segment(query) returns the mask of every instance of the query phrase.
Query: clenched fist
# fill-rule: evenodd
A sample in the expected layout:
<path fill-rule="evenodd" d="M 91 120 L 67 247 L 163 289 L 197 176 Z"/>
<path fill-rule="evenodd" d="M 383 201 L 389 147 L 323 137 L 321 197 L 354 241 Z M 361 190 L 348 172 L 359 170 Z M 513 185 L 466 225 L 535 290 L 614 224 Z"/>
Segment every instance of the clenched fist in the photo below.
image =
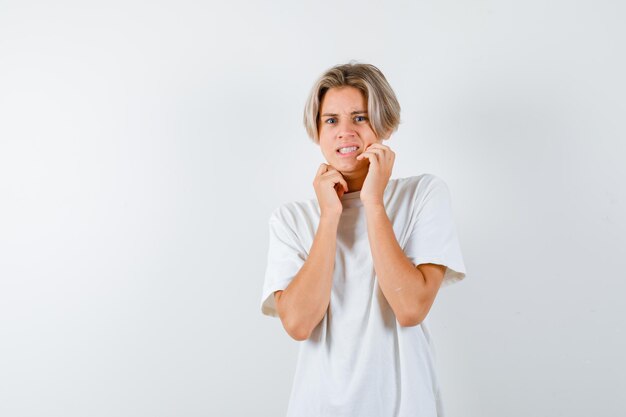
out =
<path fill-rule="evenodd" d="M 322 162 L 317 172 L 313 184 L 320 208 L 321 216 L 337 216 L 341 215 L 343 208 L 340 198 L 344 193 L 348 191 L 348 187 L 347 183 L 340 172 L 331 166 Z"/>

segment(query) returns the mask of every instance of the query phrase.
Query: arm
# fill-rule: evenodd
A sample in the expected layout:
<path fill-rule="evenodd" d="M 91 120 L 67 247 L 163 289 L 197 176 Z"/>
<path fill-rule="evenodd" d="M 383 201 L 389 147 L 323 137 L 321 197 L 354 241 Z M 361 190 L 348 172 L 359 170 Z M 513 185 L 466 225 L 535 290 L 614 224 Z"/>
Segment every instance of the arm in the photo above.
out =
<path fill-rule="evenodd" d="M 284 290 L 275 292 L 275 298 L 276 308 L 284 328 L 291 337 L 299 341 L 306 340 L 325 315 L 330 302 L 330 296 L 336 251 L 336 239 L 339 220 L 339 215 L 326 216 L 322 215 L 313 242 L 308 258 L 294 278 Z"/>
<path fill-rule="evenodd" d="M 430 264 L 421 264 L 415 267 L 404 253 L 398 243 L 390 221 L 382 204 L 365 204 L 368 234 L 374 265 L 380 288 L 395 314 L 398 321 L 402 326 L 414 326 L 420 323 L 427 315 L 433 303 L 444 276 L 446 267 L 442 265 Z"/>

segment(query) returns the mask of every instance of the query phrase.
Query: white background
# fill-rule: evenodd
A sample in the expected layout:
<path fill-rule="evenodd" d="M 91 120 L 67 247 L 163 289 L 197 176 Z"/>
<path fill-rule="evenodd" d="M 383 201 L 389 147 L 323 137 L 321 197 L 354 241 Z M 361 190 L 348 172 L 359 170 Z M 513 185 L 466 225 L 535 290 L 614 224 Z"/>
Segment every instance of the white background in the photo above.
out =
<path fill-rule="evenodd" d="M 626 111 L 625 6 L 619 1 L 432 1 L 413 2 L 173 1 L 42 2 L 0 0 L 0 414 L 4 417 L 45 416 L 280 416 L 285 414 L 299 344 L 284 333 L 279 320 L 260 313 L 270 211 L 284 202 L 315 197 L 311 180 L 324 157 L 306 135 L 301 121 L 304 103 L 314 80 L 328 67 L 353 59 L 374 64 L 384 72 L 402 105 L 402 125 L 387 143 L 396 153 L 393 178 L 430 173 L 440 176 L 450 187 L 459 236 L 468 272 L 465 281 L 441 290 L 429 316 L 437 353 L 438 368 L 448 417 L 617 416 L 626 410 L 624 298 L 626 291 Z"/>

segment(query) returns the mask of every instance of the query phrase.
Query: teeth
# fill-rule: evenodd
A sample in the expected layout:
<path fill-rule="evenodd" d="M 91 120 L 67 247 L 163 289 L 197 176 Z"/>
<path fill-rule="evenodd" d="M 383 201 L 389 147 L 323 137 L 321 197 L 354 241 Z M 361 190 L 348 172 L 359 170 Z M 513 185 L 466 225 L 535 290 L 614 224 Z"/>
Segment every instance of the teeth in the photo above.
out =
<path fill-rule="evenodd" d="M 356 150 L 358 148 L 355 146 L 351 147 L 341 148 L 340 147 L 339 152 L 343 154 L 351 152 Z"/>

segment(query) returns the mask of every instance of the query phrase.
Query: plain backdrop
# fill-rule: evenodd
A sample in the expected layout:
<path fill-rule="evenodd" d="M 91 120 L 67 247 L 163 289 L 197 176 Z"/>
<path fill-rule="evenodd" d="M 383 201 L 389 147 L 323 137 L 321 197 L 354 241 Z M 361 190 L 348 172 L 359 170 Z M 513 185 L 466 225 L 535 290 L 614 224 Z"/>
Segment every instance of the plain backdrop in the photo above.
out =
<path fill-rule="evenodd" d="M 617 1 L 321 1 L 216 1 L 96 1 L 0 1 L 0 413 L 3 417 L 52 416 L 282 416 L 286 411 L 299 343 L 288 336 L 277 319 L 261 315 L 260 302 L 267 255 L 269 213 L 284 202 L 314 198 L 313 177 L 324 157 L 302 127 L 303 104 L 315 79 L 328 67 L 351 60 L 375 64 L 385 73 L 402 106 L 400 129 L 385 143 L 397 154 L 392 179 L 431 172 L 447 182 L 467 270 L 466 280 L 441 290 L 429 315 L 437 353 L 437 366 L 448 417 L 618 416 L 626 410 L 625 320 L 626 268 L 626 112 L 625 5 Z"/>

